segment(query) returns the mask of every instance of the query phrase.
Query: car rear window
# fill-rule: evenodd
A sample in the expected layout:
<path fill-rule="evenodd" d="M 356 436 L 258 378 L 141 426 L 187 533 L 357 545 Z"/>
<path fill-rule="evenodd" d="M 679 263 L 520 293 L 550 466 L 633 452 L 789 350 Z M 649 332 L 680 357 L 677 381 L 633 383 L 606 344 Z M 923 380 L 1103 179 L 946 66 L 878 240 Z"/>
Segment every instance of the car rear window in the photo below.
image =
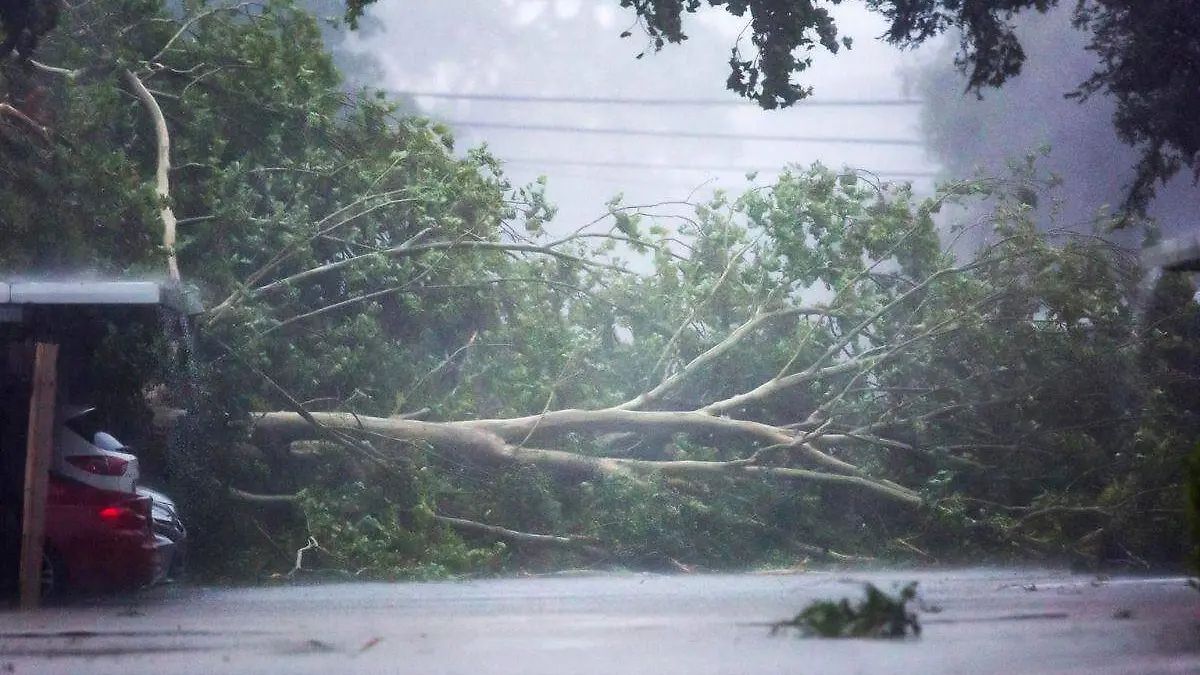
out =
<path fill-rule="evenodd" d="M 72 418 L 64 422 L 64 426 L 79 435 L 90 443 L 92 442 L 96 433 L 104 430 L 100 424 L 99 416 L 92 411 L 80 415 Z"/>

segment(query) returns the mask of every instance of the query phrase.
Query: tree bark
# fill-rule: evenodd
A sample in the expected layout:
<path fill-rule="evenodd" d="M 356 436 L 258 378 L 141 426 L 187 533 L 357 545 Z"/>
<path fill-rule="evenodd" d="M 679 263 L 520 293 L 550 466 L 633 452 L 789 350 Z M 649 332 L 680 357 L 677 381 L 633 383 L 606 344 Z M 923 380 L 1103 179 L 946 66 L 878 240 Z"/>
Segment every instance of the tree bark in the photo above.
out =
<path fill-rule="evenodd" d="M 547 546 L 562 546 L 575 548 L 595 555 L 606 556 L 610 553 L 590 542 L 588 538 L 573 536 L 550 535 L 524 532 L 464 519 L 435 514 L 433 518 L 438 522 L 445 524 L 461 532 L 467 532 L 486 535 L 505 541 L 521 544 Z"/>
<path fill-rule="evenodd" d="M 156 192 L 160 201 L 160 215 L 163 226 L 162 242 L 167 255 L 168 277 L 171 282 L 178 283 L 181 279 L 175 250 L 176 236 L 176 219 L 170 204 L 169 172 L 170 168 L 170 140 L 165 118 L 160 107 L 152 94 L 136 74 L 131 71 L 125 71 L 125 77 L 151 116 L 155 132 L 157 153 L 156 166 Z"/>
<path fill-rule="evenodd" d="M 914 509 L 924 504 L 917 492 L 886 480 L 870 477 L 856 467 L 806 446 L 803 455 L 825 470 L 755 465 L 754 459 L 727 461 L 659 461 L 587 456 L 560 450 L 521 446 L 533 433 L 571 430 L 598 433 L 622 430 L 659 431 L 716 430 L 792 443 L 799 437 L 787 430 L 756 423 L 685 412 L 646 412 L 611 410 L 594 411 L 564 410 L 526 418 L 436 423 L 416 420 L 362 416 L 348 413 L 310 412 L 312 420 L 325 428 L 402 441 L 423 441 L 446 452 L 499 464 L 532 463 L 557 474 L 579 479 L 597 476 L 639 477 L 654 473 L 698 479 L 741 474 L 791 480 L 799 480 L 860 489 Z M 298 413 L 272 412 L 257 415 L 251 437 L 256 444 L 287 443 L 316 437 L 320 432 Z"/>

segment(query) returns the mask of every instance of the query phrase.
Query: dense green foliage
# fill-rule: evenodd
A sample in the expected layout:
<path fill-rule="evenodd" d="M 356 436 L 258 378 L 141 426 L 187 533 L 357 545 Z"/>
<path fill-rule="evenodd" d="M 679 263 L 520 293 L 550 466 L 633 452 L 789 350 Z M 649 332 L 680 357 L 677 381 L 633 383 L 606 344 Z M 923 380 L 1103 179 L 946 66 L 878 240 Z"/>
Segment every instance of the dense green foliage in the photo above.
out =
<path fill-rule="evenodd" d="M 1145 318 L 1135 302 L 1139 270 L 1130 255 L 1089 234 L 1042 228 L 1029 204 L 1054 197 L 1032 161 L 1009 178 L 948 184 L 934 198 L 821 166 L 790 168 L 774 182 L 699 203 L 688 218 L 662 222 L 615 201 L 597 226 L 557 238 L 542 226 L 554 214 L 538 187 L 513 188 L 497 160 L 481 149 L 457 156 L 449 129 L 400 115 L 386 96 L 368 90 L 347 96 L 312 17 L 283 0 L 259 7 L 186 6 L 186 19 L 171 18 L 158 6 L 103 2 L 87 5 L 46 41 L 40 57 L 65 72 L 34 69 L 3 81 L 47 127 L 46 135 L 0 117 L 7 187 L 0 189 L 0 270 L 138 275 L 162 269 L 160 201 L 150 186 L 159 160 L 151 116 L 134 83 L 147 83 L 171 133 L 170 204 L 180 226 L 175 252 L 186 279 L 200 286 L 209 310 L 192 325 L 171 326 L 163 362 L 128 344 L 138 335 L 103 334 L 104 377 L 128 365 L 157 391 L 157 404 L 191 409 L 165 454 L 171 485 L 193 522 L 198 560 L 212 575 L 289 574 L 298 548 L 348 576 L 414 577 L 584 565 L 727 568 L 838 553 L 928 559 L 1079 554 L 1094 562 L 1181 558 L 1184 465 L 1197 440 L 1195 290 L 1171 276 L 1160 282 Z M 956 260 L 938 227 L 956 203 L 986 208 L 984 246 L 971 260 Z M 270 427 L 258 414 L 281 409 L 313 414 L 353 412 L 317 428 Z M 650 271 L 635 274 L 622 259 L 641 254 Z M 93 71 L 95 52 L 117 66 Z"/>
<path fill-rule="evenodd" d="M 408 509 L 394 503 L 383 486 L 356 482 L 331 491 L 314 490 L 302 492 L 301 497 L 307 531 L 326 555 L 324 565 L 328 568 L 346 574 L 346 578 L 371 579 L 419 579 L 440 578 L 450 575 L 475 574 L 499 567 L 505 548 L 502 542 L 483 547 L 472 547 L 448 527 L 433 520 L 433 512 L 424 502 Z M 321 569 L 310 564 L 305 569 Z"/>
<path fill-rule="evenodd" d="M 1155 187 L 1188 166 L 1200 178 L 1200 140 L 1189 113 L 1200 101 L 1200 58 L 1197 54 L 1200 7 L 1195 0 L 1078 0 L 1074 9 L 1075 25 L 1091 35 L 1088 47 L 1100 60 L 1095 73 L 1067 95 L 1083 98 L 1098 94 L 1112 96 L 1117 104 L 1114 124 L 1121 138 L 1142 152 L 1124 206 L 1132 214 L 1142 213 L 1155 194 Z M 727 88 L 767 109 L 794 105 L 810 95 L 813 89 L 797 79 L 812 65 L 813 53 L 821 48 L 834 54 L 852 45 L 850 38 L 840 36 L 833 10 L 842 0 L 620 0 L 619 6 L 632 10 L 650 50 L 686 40 L 686 16 L 712 7 L 748 21 L 744 34 L 752 46 L 745 54 L 741 40 L 731 48 Z M 1012 18 L 1023 11 L 1045 13 L 1060 4 L 1059 0 L 990 0 L 982 3 L 953 0 L 865 0 L 866 7 L 888 21 L 883 40 L 902 48 L 915 48 L 946 33 L 960 42 L 953 63 L 968 76 L 968 91 L 980 94 L 985 88 L 1002 86 L 1021 72 L 1027 57 L 1013 26 Z M 72 19 L 64 30 L 75 40 L 54 42 L 71 45 L 76 63 L 93 64 L 87 72 L 110 72 L 133 59 L 150 57 L 163 42 L 165 24 L 139 26 L 138 34 L 125 41 L 134 53 L 113 49 L 98 39 L 113 16 L 94 16 L 91 6 L 72 12 Z M 298 66 L 295 95 L 304 98 L 307 87 L 328 78 L 328 62 L 319 67 Z M 47 190 L 45 181 L 10 173 L 10 179 L 20 180 L 29 196 L 23 204 L 40 203 Z M 349 26 L 356 28 L 372 0 L 345 0 L 343 17 Z M 138 15 L 153 16 L 161 11 L 152 2 L 126 4 L 119 22 Z M 244 63 L 272 56 L 262 43 L 241 54 Z M 127 213 L 112 216 L 134 222 L 149 202 L 121 206 Z M 298 131 L 304 126 L 293 107 L 291 124 L 279 118 L 274 129 Z M 306 34 L 291 36 L 286 28 L 278 37 L 310 43 L 319 30 L 309 25 Z M 189 79 L 191 71 L 173 69 L 165 62 L 167 77 Z M 118 159 L 100 154 L 88 159 L 113 168 Z M 235 86 L 228 94 L 242 97 L 255 89 Z M 99 119 L 110 119 L 103 106 L 95 111 Z M 87 184 L 72 186 L 83 193 L 93 192 Z M 192 87 L 193 95 L 201 98 L 203 87 Z M 312 4 L 328 12 L 328 1 Z M 18 152 L 38 154 L 38 150 L 25 147 Z M 228 55 L 222 54 L 211 63 L 221 64 Z M 235 125 L 240 122 L 235 114 L 227 119 Z M 287 116 L 281 107 L 271 114 Z"/>

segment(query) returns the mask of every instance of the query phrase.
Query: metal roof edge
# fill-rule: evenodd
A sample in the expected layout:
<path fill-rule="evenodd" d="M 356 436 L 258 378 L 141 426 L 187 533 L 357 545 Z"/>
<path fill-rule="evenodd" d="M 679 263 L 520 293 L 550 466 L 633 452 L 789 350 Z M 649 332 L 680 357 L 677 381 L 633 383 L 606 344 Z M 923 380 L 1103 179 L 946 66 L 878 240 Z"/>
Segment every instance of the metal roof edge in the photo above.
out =
<path fill-rule="evenodd" d="M 168 284 L 155 281 L 21 281 L 17 282 L 0 282 L 0 306 L 7 305 L 160 305 L 184 314 L 191 315 L 202 313 L 203 309 L 198 290 L 194 287 L 180 284 Z"/>

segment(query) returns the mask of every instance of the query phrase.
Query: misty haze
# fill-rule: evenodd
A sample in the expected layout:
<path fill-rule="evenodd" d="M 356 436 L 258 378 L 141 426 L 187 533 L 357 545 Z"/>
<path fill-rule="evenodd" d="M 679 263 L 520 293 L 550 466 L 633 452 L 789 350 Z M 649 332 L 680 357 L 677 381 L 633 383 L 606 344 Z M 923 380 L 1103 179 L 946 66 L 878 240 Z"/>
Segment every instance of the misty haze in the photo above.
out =
<path fill-rule="evenodd" d="M 0 578 L 14 611 L 0 613 L 0 671 L 79 673 L 150 667 L 169 672 L 391 672 L 398 668 L 460 672 L 773 672 L 811 661 L 827 672 L 1180 672 L 1200 666 L 1193 582 L 1200 556 L 1200 310 L 1194 276 L 1199 269 L 1200 1 L 1174 0 L 844 2 L 677 0 L 269 0 L 263 4 L 12 0 L 0 7 L 0 535 Z"/>

